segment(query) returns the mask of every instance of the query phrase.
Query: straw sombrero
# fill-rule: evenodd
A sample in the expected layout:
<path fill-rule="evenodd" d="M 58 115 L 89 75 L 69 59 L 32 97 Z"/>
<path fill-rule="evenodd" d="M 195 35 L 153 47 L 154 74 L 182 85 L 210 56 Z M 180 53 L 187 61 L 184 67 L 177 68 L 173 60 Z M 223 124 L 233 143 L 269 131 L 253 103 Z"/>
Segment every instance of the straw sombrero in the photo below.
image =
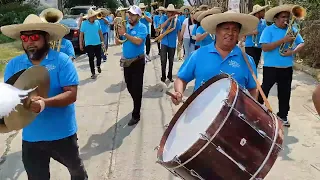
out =
<path fill-rule="evenodd" d="M 97 11 L 105 15 L 109 15 L 111 12 L 111 11 L 105 8 L 99 8 Z"/>
<path fill-rule="evenodd" d="M 147 6 L 146 7 L 144 3 L 139 3 L 139 8 L 142 9 L 146 8 Z"/>
<path fill-rule="evenodd" d="M 249 12 L 250 15 L 254 15 L 254 14 L 266 9 L 268 6 L 269 8 L 269 5 L 263 6 L 261 6 L 257 4 L 253 6 L 253 10 L 250 14 Z"/>
<path fill-rule="evenodd" d="M 194 19 L 197 20 L 198 16 L 205 11 L 197 11 L 193 16 Z"/>
<path fill-rule="evenodd" d="M 290 4 L 283 4 L 285 5 L 281 5 L 270 9 L 265 13 L 265 20 L 269 22 L 273 22 L 274 20 L 274 16 L 279 13 L 282 12 L 291 12 L 291 10 L 294 5 Z"/>
<path fill-rule="evenodd" d="M 188 9 L 190 13 L 193 9 L 191 6 L 182 6 L 180 9 L 183 13 L 185 9 Z"/>
<path fill-rule="evenodd" d="M 208 5 L 201 5 L 200 7 L 199 5 L 199 10 L 206 8 L 210 8 L 209 7 Z"/>
<path fill-rule="evenodd" d="M 202 19 L 209 15 L 218 14 L 218 13 L 222 13 L 221 9 L 219 8 L 215 8 L 217 7 L 210 9 L 205 11 L 198 16 L 196 20 L 199 22 L 201 22 Z"/>
<path fill-rule="evenodd" d="M 169 4 L 167 8 L 165 9 L 164 10 L 164 11 L 173 12 L 180 12 L 180 10 L 179 9 L 175 9 L 174 5 L 173 4 Z"/>
<path fill-rule="evenodd" d="M 97 15 L 100 13 L 100 10 L 98 10 L 96 11 L 91 8 L 88 10 L 88 11 L 87 15 L 83 16 L 84 19 L 88 19 Z"/>
<path fill-rule="evenodd" d="M 229 11 L 222 13 L 207 16 L 201 21 L 201 25 L 204 29 L 206 31 L 211 34 L 216 34 L 216 29 L 217 25 L 226 22 L 236 22 L 241 24 L 242 25 L 241 29 L 240 34 L 241 35 L 247 34 L 255 30 L 260 20 L 256 17 L 248 14 L 238 13 L 234 11 L 230 10 Z"/>
<path fill-rule="evenodd" d="M 158 11 L 164 11 L 166 9 L 162 6 L 159 6 L 159 8 L 155 10 Z"/>
<path fill-rule="evenodd" d="M 50 36 L 50 40 L 54 41 L 58 40 L 62 38 L 67 34 L 70 32 L 69 28 L 65 28 L 62 24 L 56 23 L 47 23 L 43 21 L 42 21 L 40 17 L 34 14 L 29 14 L 26 18 L 22 24 L 15 24 L 4 26 L 1 27 L 1 31 L 4 35 L 9 37 L 13 39 L 20 39 L 20 33 L 23 31 L 42 31 L 47 32 Z"/>

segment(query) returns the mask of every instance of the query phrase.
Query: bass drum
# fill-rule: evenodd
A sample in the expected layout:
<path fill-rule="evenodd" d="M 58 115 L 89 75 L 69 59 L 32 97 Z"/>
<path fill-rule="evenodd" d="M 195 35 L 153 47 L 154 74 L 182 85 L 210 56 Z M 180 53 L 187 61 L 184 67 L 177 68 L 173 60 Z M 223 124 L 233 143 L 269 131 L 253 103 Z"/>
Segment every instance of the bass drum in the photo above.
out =
<path fill-rule="evenodd" d="M 212 78 L 204 84 L 191 95 L 181 107 L 172 119 L 161 140 L 158 152 L 158 162 L 168 170 L 182 179 L 189 180 L 244 180 L 263 179 L 269 172 L 276 160 L 280 151 L 284 136 L 281 121 L 272 113 L 258 103 L 229 76 L 225 74 L 221 74 Z"/>

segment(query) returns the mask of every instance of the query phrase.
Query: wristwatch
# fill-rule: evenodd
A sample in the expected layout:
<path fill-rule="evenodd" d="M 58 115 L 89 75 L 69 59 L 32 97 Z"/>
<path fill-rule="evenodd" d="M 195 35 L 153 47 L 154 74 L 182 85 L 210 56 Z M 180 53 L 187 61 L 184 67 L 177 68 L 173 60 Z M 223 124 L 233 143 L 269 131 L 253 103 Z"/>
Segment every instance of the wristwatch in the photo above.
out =
<path fill-rule="evenodd" d="M 124 36 L 128 33 L 124 33 L 123 36 Z"/>

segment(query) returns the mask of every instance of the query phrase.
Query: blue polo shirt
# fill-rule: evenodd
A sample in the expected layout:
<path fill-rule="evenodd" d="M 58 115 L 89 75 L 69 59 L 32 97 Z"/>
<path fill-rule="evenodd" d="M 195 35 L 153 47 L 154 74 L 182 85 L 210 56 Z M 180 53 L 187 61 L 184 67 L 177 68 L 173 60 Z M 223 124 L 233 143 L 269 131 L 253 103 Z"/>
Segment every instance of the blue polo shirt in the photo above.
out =
<path fill-rule="evenodd" d="M 84 20 L 81 25 L 80 32 L 83 32 L 84 34 L 84 35 L 85 46 L 92 45 L 97 45 L 101 44 L 101 42 L 99 34 L 99 30 L 101 30 L 101 26 L 98 20 L 96 20 L 92 23 L 91 24 L 88 20 Z"/>
<path fill-rule="evenodd" d="M 124 42 L 122 50 L 123 52 L 123 57 L 127 59 L 129 59 L 137 57 L 140 55 L 143 55 L 145 51 L 144 52 L 145 41 L 148 34 L 147 29 L 147 28 L 143 23 L 139 22 L 131 29 L 130 26 L 130 24 L 127 24 L 127 30 L 126 32 L 128 35 L 135 36 L 135 37 L 143 39 L 143 42 L 139 45 L 134 44 L 130 41 L 128 40 L 125 42 Z"/>
<path fill-rule="evenodd" d="M 177 76 L 181 79 L 188 83 L 194 79 L 195 79 L 195 86 L 194 91 L 198 89 L 201 85 L 203 83 L 215 76 L 221 74 L 221 72 L 229 74 L 237 81 L 239 85 L 247 89 L 256 88 L 256 84 L 246 63 L 242 55 L 241 49 L 237 46 L 235 46 L 228 56 L 224 60 L 220 55 L 215 46 L 214 42 L 206 46 L 201 47 L 190 56 L 183 64 L 180 68 Z M 252 56 L 247 55 L 252 68 L 257 76 L 257 71 Z"/>
<path fill-rule="evenodd" d="M 70 57 L 75 57 L 75 53 L 74 48 L 70 40 L 63 38 L 61 44 L 60 52 L 64 53 Z"/>
<path fill-rule="evenodd" d="M 178 18 L 177 17 L 176 27 L 173 31 L 168 34 L 161 40 L 161 44 L 165 45 L 171 48 L 176 48 L 176 44 L 178 35 L 178 32 L 182 31 L 181 30 L 181 24 Z M 163 16 L 160 21 L 161 25 L 162 24 L 169 18 L 167 16 Z M 164 26 L 163 32 L 164 32 L 169 28 L 170 22 L 168 22 L 166 26 L 165 28 Z M 174 27 L 174 20 L 171 26 L 172 27 Z"/>
<path fill-rule="evenodd" d="M 186 18 L 186 16 L 184 15 L 179 15 L 178 18 L 181 24 L 182 26 L 182 24 Z"/>
<path fill-rule="evenodd" d="M 77 127 L 75 111 L 75 107 L 74 103 L 64 107 L 47 107 L 36 117 L 34 121 L 24 128 L 22 134 L 22 139 L 29 142 L 48 141 L 58 140 L 72 135 L 77 132 Z M 50 78 L 50 86 L 48 96 L 50 98 L 63 93 L 63 87 L 77 85 L 79 84 L 78 75 L 75 67 L 66 54 L 50 50 L 46 58 L 41 61 L 40 65 L 45 67 L 48 69 Z M 26 54 L 24 54 L 14 58 L 10 60 L 6 67 L 4 75 L 4 80 L 7 81 L 11 76 L 20 71 L 24 69 L 27 69 L 33 66 L 31 62 L 28 58 Z"/>
<path fill-rule="evenodd" d="M 148 35 L 149 33 L 150 35 L 149 31 L 150 32 L 149 24 L 151 24 L 144 18 L 140 18 L 140 22 L 144 24 L 147 28 Z M 150 18 L 151 18 L 151 14 L 149 12 L 145 11 L 144 14 L 144 16 L 146 16 Z"/>
<path fill-rule="evenodd" d="M 213 42 L 214 40 L 212 39 L 216 36 L 212 35 L 212 37 L 208 34 L 203 40 L 199 41 L 200 46 L 205 46 Z M 202 26 L 199 26 L 196 31 L 196 35 L 200 34 L 201 35 L 205 33 L 206 32 L 203 28 Z"/>
<path fill-rule="evenodd" d="M 159 27 L 161 25 L 160 22 L 160 15 L 155 15 L 153 18 L 153 24 L 155 29 Z"/>
<path fill-rule="evenodd" d="M 264 62 L 264 66 L 267 67 L 289 67 L 293 66 L 294 62 L 294 55 L 290 56 L 284 56 L 280 55 L 279 51 L 279 47 L 278 47 L 274 49 L 274 50 L 266 52 L 263 51 Z M 267 44 L 278 41 L 279 40 L 285 37 L 286 32 L 288 28 L 282 29 L 278 27 L 274 24 L 271 25 L 265 28 L 261 36 L 260 41 L 261 44 Z M 294 43 L 294 44 L 293 48 L 302 43 L 304 43 L 304 41 L 300 34 L 299 33 Z M 294 28 L 293 27 L 294 33 L 298 31 Z M 289 43 L 284 47 L 287 49 Z"/>
<path fill-rule="evenodd" d="M 108 18 L 106 17 L 102 19 L 100 19 L 98 20 L 100 24 L 102 33 L 104 34 L 108 32 L 109 30 L 109 25 L 105 23 L 103 19 L 107 20 L 109 22 Z"/>
<path fill-rule="evenodd" d="M 258 33 L 257 38 L 258 46 L 256 47 L 261 48 L 261 44 L 259 42 L 261 35 L 263 31 L 267 26 L 266 20 L 262 19 L 261 18 L 257 26 L 257 28 Z M 253 35 L 249 35 L 251 36 L 246 36 L 245 45 L 245 47 L 255 47 L 252 39 L 253 37 Z"/>
<path fill-rule="evenodd" d="M 193 30 L 191 34 L 193 35 L 191 36 L 196 36 L 196 34 L 198 26 L 199 25 L 195 24 Z M 196 41 L 195 44 L 196 46 L 200 46 L 201 45 L 201 41 Z"/>

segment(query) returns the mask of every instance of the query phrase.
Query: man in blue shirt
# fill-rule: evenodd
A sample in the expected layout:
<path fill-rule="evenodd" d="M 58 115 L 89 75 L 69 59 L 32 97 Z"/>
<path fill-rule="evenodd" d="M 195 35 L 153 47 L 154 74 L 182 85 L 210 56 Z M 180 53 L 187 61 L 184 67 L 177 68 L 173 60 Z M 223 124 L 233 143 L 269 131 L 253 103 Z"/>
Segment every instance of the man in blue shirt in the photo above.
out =
<path fill-rule="evenodd" d="M 147 28 L 147 32 L 148 34 L 145 42 L 146 52 L 146 60 L 149 61 L 151 60 L 149 56 L 151 47 L 150 32 L 151 32 L 150 29 L 150 23 L 152 23 L 152 18 L 150 13 L 146 11 L 145 10 L 147 6 L 144 5 L 144 3 L 140 3 L 139 6 L 140 10 L 141 8 L 142 13 L 142 17 L 140 18 L 140 22 L 144 24 Z"/>
<path fill-rule="evenodd" d="M 89 62 L 91 73 L 91 78 L 94 79 L 96 78 L 94 61 L 94 57 L 96 57 L 97 61 L 97 69 L 100 74 L 101 72 L 101 67 L 100 69 L 101 61 L 101 45 L 104 45 L 104 40 L 103 35 L 100 24 L 96 16 L 100 13 L 97 11 L 92 10 L 94 9 L 90 9 L 89 8 L 88 13 L 84 19 L 88 19 L 81 23 L 79 40 L 80 50 L 83 51 L 85 46 L 85 49 L 87 53 L 89 58 Z"/>
<path fill-rule="evenodd" d="M 132 114 L 132 118 L 127 125 L 132 126 L 136 124 L 140 121 L 140 115 L 142 96 L 143 88 L 144 70 L 145 68 L 144 45 L 147 35 L 148 35 L 147 28 L 139 19 L 142 15 L 142 11 L 138 6 L 134 5 L 128 11 L 129 16 L 129 20 L 126 28 L 122 27 L 118 29 L 118 32 L 121 37 L 127 39 L 123 44 L 122 49 L 123 53 L 123 57 L 120 61 L 120 65 L 124 68 L 124 75 L 128 90 L 133 100 L 134 106 Z M 116 44 L 120 44 L 119 40 L 116 37 Z"/>
<path fill-rule="evenodd" d="M 287 30 L 290 17 L 290 13 L 293 5 L 281 5 L 271 9 L 266 12 L 265 17 L 266 21 L 275 23 L 265 28 L 262 34 L 259 42 L 262 46 L 264 60 L 262 89 L 267 97 L 272 86 L 277 82 L 278 92 L 279 110 L 277 114 L 283 121 L 284 126 L 290 126 L 289 122 L 287 118 L 290 107 L 291 86 L 292 80 L 294 60 L 294 56 L 303 49 L 304 45 L 304 41 L 299 33 L 296 37 L 290 36 L 290 33 L 286 35 Z M 263 103 L 262 97 L 259 95 L 259 102 Z M 292 27 L 293 31 L 297 33 L 297 28 Z M 281 44 L 285 44 L 284 48 L 280 49 Z M 293 48 L 289 48 L 289 44 L 293 44 Z"/>
<path fill-rule="evenodd" d="M 192 37 L 195 41 L 195 49 L 196 51 L 199 47 L 200 49 L 200 41 L 196 41 L 196 35 L 197 29 L 200 25 L 200 22 L 197 21 L 198 16 L 202 13 L 203 13 L 203 11 L 199 11 L 195 13 L 193 17 L 193 20 L 195 25 L 192 32 Z"/>
<path fill-rule="evenodd" d="M 161 21 L 161 30 L 162 28 L 164 33 L 168 28 L 174 28 L 174 30 L 162 38 L 161 43 L 161 62 L 162 74 L 161 81 L 164 82 L 166 81 L 166 68 L 167 60 L 169 60 L 169 69 L 167 78 L 172 82 L 173 82 L 172 75 L 173 64 L 176 46 L 177 37 L 179 42 L 181 42 L 181 38 L 180 34 L 181 30 L 181 24 L 178 19 L 176 15 L 177 14 L 179 10 L 175 9 L 173 4 L 169 4 L 167 8 L 165 10 L 167 14 L 167 16 L 162 17 Z"/>
<path fill-rule="evenodd" d="M 156 10 L 156 15 L 154 15 L 153 22 L 154 28 L 156 32 L 155 34 L 157 34 L 154 36 L 158 37 L 160 35 L 161 31 L 161 26 L 160 21 L 163 15 L 164 10 L 163 12 L 164 9 L 166 9 L 162 6 L 161 6 L 157 9 Z M 157 41 L 158 53 L 159 56 L 160 54 L 160 43 L 161 42 Z"/>
<path fill-rule="evenodd" d="M 189 59 L 187 59 L 181 67 L 177 75 L 177 78 L 174 83 L 174 87 L 175 91 L 172 98 L 173 103 L 177 105 L 182 101 L 182 97 L 188 83 L 194 79 L 195 79 L 195 86 L 194 90 L 196 90 L 204 83 L 213 77 L 218 75 L 222 72 L 232 75 L 239 85 L 247 89 L 255 99 L 257 95 L 256 83 L 243 56 L 241 49 L 237 45 L 239 35 L 252 31 L 258 23 L 258 19 L 252 16 L 246 14 L 238 13 L 231 11 L 226 11 L 228 12 L 208 16 L 202 20 L 201 25 L 207 32 L 216 35 L 216 40 L 210 44 L 199 49 L 192 54 Z M 253 59 L 250 56 L 246 55 L 254 73 L 257 74 Z"/>
<path fill-rule="evenodd" d="M 110 11 L 104 8 L 99 8 L 98 10 L 101 14 L 101 18 L 99 20 L 100 26 L 101 24 L 101 29 L 104 39 L 104 44 L 105 50 L 108 50 L 108 38 L 110 29 L 109 26 L 110 20 L 108 16 L 110 13 Z M 106 62 L 107 58 L 106 54 L 105 54 L 102 49 L 101 53 L 103 61 Z"/>
<path fill-rule="evenodd" d="M 60 52 L 64 53 L 69 56 L 70 60 L 74 61 L 75 57 L 75 51 L 71 41 L 67 39 L 63 38 L 62 39 L 61 45 Z"/>
<path fill-rule="evenodd" d="M 250 14 L 258 18 L 259 19 L 259 23 L 256 29 L 256 30 L 253 31 L 246 35 L 245 45 L 245 49 L 246 53 L 253 57 L 257 68 L 259 63 L 261 56 L 261 51 L 262 53 L 261 45 L 259 42 L 261 35 L 263 31 L 266 27 L 267 25 L 265 20 L 264 19 L 265 14 L 265 10 L 268 6 L 268 5 L 261 7 L 263 6 L 258 5 L 254 5 L 253 10 Z"/>
<path fill-rule="evenodd" d="M 25 20 L 23 24 L 10 25 L 1 27 L 1 32 L 8 37 L 15 39 L 20 39 L 25 53 L 10 60 L 6 67 L 4 75 L 4 80 L 6 81 L 15 74 L 20 71 L 36 66 L 43 66 L 47 68 L 50 78 L 50 82 L 48 98 L 38 96 L 31 98 L 30 111 L 38 114 L 36 118 L 30 124 L 23 128 L 22 137 L 22 160 L 29 179 L 42 180 L 50 180 L 50 169 L 49 171 L 50 158 L 54 159 L 68 168 L 72 179 L 87 180 L 88 176 L 85 169 L 82 161 L 79 155 L 77 140 L 77 127 L 74 102 L 77 100 L 77 89 L 79 82 L 78 75 L 75 67 L 66 54 L 50 49 L 49 41 L 54 41 L 60 39 L 68 33 L 67 29 L 58 24 L 52 23 L 44 23 L 37 15 L 31 14 Z"/>

